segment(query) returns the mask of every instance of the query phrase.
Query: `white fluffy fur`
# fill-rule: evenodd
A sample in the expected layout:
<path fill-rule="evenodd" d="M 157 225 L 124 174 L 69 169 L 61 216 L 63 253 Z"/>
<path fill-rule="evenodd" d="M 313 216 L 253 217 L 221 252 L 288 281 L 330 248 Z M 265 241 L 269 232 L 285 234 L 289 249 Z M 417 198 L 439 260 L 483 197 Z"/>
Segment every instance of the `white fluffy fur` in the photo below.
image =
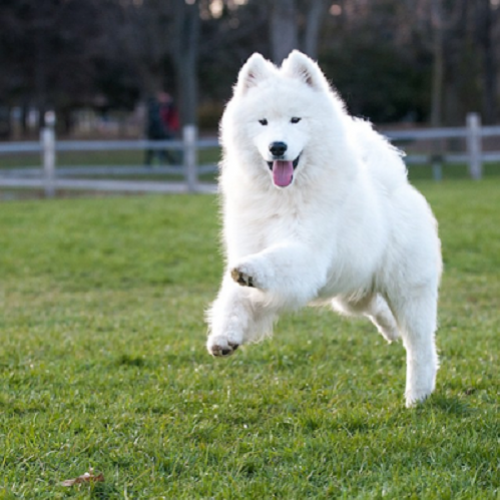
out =
<path fill-rule="evenodd" d="M 339 96 L 334 93 L 316 63 L 294 50 L 279 69 L 258 54 L 253 54 L 241 69 L 233 97 L 227 106 L 221 124 L 221 136 L 224 152 L 219 186 L 223 197 L 224 239 L 227 263 L 220 291 L 208 314 L 210 333 L 207 344 L 209 352 L 216 356 L 231 354 L 239 345 L 258 340 L 271 332 L 273 323 L 283 311 L 296 309 L 310 303 L 328 303 L 342 313 L 365 315 L 389 342 L 401 337 L 407 352 L 406 404 L 410 406 L 426 398 L 434 389 L 438 361 L 434 340 L 441 261 L 437 224 L 425 199 L 407 181 L 406 170 L 400 154 L 366 122 L 349 116 Z M 267 162 L 271 160 L 269 145 L 273 140 L 287 143 L 286 160 L 300 159 L 291 185 L 282 189 L 275 185 Z M 291 117 L 302 118 L 298 123 L 291 123 Z"/>

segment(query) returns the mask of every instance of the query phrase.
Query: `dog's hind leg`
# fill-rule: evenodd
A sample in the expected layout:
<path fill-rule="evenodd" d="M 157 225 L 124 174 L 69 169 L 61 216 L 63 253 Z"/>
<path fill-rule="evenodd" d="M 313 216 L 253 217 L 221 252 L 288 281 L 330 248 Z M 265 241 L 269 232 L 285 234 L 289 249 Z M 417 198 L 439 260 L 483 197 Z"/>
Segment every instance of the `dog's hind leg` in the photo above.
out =
<path fill-rule="evenodd" d="M 392 296 L 388 298 L 391 308 L 394 313 L 407 354 L 406 406 L 410 407 L 427 398 L 435 388 L 435 380 L 438 367 L 438 360 L 434 336 L 437 324 L 437 287 L 430 286 L 420 286 Z"/>
<path fill-rule="evenodd" d="M 382 336 L 389 342 L 399 339 L 398 327 L 395 319 L 387 303 L 381 295 L 377 294 L 371 294 L 356 300 L 337 297 L 331 302 L 334 309 L 343 314 L 357 316 L 363 315 L 370 319 Z"/>
<path fill-rule="evenodd" d="M 370 302 L 364 313 L 364 315 L 368 317 L 377 328 L 380 334 L 389 342 L 393 342 L 399 338 L 399 332 L 397 324 L 393 314 L 384 298 L 377 293 Z"/>

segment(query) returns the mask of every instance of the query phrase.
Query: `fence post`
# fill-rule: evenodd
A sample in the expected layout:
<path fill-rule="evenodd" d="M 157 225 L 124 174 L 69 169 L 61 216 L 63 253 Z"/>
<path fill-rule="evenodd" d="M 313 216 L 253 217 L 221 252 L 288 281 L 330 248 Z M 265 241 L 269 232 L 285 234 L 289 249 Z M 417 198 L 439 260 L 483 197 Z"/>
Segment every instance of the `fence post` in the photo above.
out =
<path fill-rule="evenodd" d="M 196 146 L 197 138 L 197 129 L 196 125 L 187 125 L 183 127 L 184 162 L 184 171 L 187 187 L 189 192 L 195 192 L 197 188 L 197 150 Z"/>
<path fill-rule="evenodd" d="M 442 155 L 438 154 L 436 154 L 431 156 L 432 171 L 433 175 L 433 181 L 438 182 L 442 181 L 442 167 L 443 159 Z"/>
<path fill-rule="evenodd" d="M 51 198 L 55 196 L 55 167 L 56 163 L 55 150 L 55 125 L 56 119 L 54 111 L 49 111 L 45 113 L 45 124 L 41 131 L 42 160 L 43 164 L 43 172 L 45 195 L 46 197 Z"/>
<path fill-rule="evenodd" d="M 479 115 L 476 113 L 468 113 L 466 121 L 467 125 L 467 150 L 469 157 L 469 172 L 472 179 L 477 180 L 481 179 L 482 175 L 482 157 L 481 128 L 481 121 Z"/>

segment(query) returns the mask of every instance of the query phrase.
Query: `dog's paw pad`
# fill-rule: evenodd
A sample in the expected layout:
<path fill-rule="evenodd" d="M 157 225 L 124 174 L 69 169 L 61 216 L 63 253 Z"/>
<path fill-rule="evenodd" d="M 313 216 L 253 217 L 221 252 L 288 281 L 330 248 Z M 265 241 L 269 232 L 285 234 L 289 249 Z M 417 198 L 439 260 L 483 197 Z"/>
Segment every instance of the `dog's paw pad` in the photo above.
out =
<path fill-rule="evenodd" d="M 238 268 L 235 268 L 231 270 L 231 276 L 235 282 L 243 286 L 251 287 L 255 287 L 254 280 L 252 276 L 246 273 Z"/>
<path fill-rule="evenodd" d="M 216 342 L 216 343 L 209 345 L 208 348 L 209 353 L 216 357 L 225 357 L 231 355 L 238 349 L 239 346 L 240 345 L 232 342 Z"/>

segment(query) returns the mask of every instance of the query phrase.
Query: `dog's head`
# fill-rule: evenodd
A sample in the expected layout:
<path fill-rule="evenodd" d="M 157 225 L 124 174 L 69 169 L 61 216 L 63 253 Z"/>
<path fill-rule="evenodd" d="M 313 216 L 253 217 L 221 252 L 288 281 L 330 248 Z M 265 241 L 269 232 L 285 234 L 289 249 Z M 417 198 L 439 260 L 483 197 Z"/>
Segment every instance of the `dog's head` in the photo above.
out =
<path fill-rule="evenodd" d="M 323 142 L 328 135 L 332 120 L 332 91 L 326 79 L 316 63 L 300 52 L 294 50 L 279 68 L 258 54 L 253 54 L 240 70 L 233 97 L 226 110 L 222 123 L 222 139 L 226 148 L 238 143 L 242 155 L 248 156 L 248 162 L 268 170 L 274 185 L 282 189 L 293 184 L 295 175 L 312 156 L 316 158 L 325 150 Z"/>

